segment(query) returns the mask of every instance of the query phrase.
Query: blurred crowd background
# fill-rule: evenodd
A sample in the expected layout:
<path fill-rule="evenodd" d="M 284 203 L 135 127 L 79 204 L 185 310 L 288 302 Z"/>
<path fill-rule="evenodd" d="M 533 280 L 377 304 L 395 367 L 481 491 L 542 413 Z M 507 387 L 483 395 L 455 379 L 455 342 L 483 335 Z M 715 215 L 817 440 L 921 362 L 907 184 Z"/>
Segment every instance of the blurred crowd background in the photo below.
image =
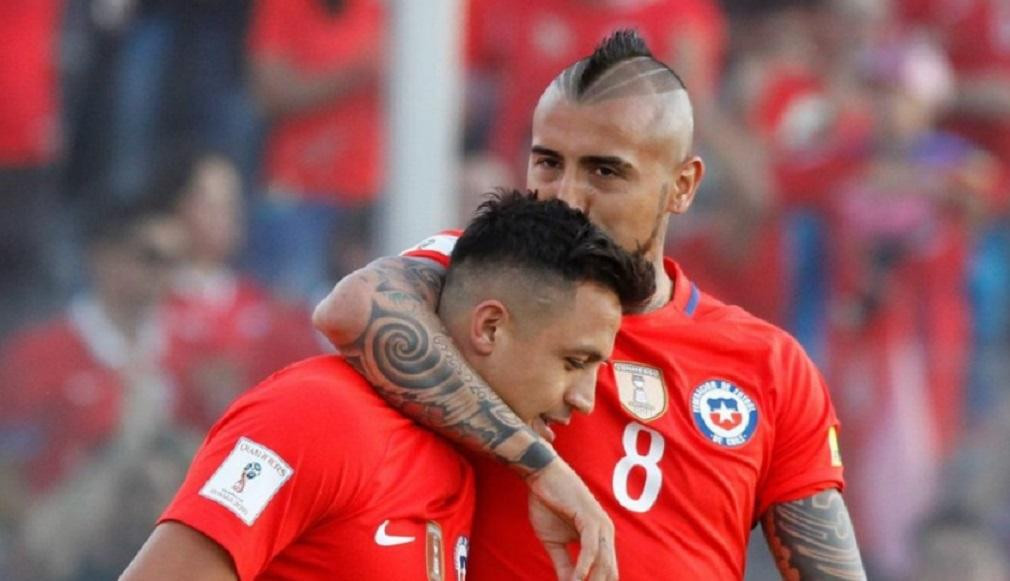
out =
<path fill-rule="evenodd" d="M 341 276 L 377 256 L 376 227 L 384 199 L 391 3 L 380 0 L 3 0 L 0 4 L 0 480 L 0 579 L 114 579 L 137 550 L 178 484 L 203 433 L 235 395 L 290 361 L 328 349 L 310 327 L 310 309 Z M 1010 0 L 463 0 L 464 24 L 459 32 L 466 103 L 460 114 L 459 226 L 490 186 L 522 186 L 532 107 L 551 78 L 617 27 L 638 27 L 659 57 L 684 77 L 695 107 L 698 149 L 709 171 L 691 213 L 673 221 L 666 249 L 702 287 L 793 332 L 826 374 L 840 418 L 849 503 L 871 579 L 1010 580 Z M 777 578 L 757 533 L 748 579 Z"/>

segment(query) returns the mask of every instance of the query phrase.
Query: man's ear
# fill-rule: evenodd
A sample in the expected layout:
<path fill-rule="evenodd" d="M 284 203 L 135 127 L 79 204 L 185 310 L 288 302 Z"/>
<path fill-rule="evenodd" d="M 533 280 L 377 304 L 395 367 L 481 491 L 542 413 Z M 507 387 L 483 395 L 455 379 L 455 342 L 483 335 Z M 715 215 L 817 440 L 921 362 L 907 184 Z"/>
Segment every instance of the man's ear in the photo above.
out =
<path fill-rule="evenodd" d="M 501 342 L 504 328 L 509 323 L 510 315 L 503 303 L 494 299 L 488 299 L 476 305 L 471 312 L 471 320 L 469 330 L 469 339 L 476 353 L 480 355 L 490 355 Z"/>
<path fill-rule="evenodd" d="M 691 156 L 681 164 L 676 173 L 674 181 L 672 194 L 668 203 L 667 212 L 678 214 L 684 214 L 689 208 L 705 173 L 705 167 L 701 158 L 697 156 Z"/>

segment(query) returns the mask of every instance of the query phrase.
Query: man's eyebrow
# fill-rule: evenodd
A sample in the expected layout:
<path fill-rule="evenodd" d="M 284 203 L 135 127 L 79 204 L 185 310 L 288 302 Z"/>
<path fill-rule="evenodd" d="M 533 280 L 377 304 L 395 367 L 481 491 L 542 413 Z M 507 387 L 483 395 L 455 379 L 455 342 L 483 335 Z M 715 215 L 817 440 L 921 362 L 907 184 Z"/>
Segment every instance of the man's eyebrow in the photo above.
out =
<path fill-rule="evenodd" d="M 596 166 L 601 165 L 606 165 L 615 166 L 625 171 L 633 169 L 634 166 L 629 162 L 617 156 L 585 156 L 580 159 L 581 162 Z"/>
<path fill-rule="evenodd" d="M 586 358 L 586 363 L 593 363 L 604 360 L 605 358 L 602 353 L 601 353 L 595 349 L 586 347 L 581 347 L 573 349 L 573 350 L 570 352 Z"/>
<path fill-rule="evenodd" d="M 560 158 L 561 156 L 559 153 L 544 146 L 534 145 L 531 149 L 531 153 L 541 155 L 552 157 Z"/>
<path fill-rule="evenodd" d="M 580 162 L 595 166 L 602 165 L 608 165 L 615 166 L 625 171 L 634 169 L 634 165 L 620 157 L 616 156 L 593 155 L 580 158 Z M 562 158 L 560 153 L 544 146 L 535 145 L 531 147 L 531 153 L 548 157 L 557 158 Z"/>

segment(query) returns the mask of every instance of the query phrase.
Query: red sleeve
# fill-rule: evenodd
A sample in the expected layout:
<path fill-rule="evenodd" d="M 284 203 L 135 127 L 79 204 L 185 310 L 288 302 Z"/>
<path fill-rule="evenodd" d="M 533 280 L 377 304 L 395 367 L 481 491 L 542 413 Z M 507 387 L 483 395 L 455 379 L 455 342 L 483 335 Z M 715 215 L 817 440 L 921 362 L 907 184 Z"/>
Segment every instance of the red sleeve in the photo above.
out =
<path fill-rule="evenodd" d="M 830 488 L 843 489 L 842 465 L 837 447 L 837 432 L 839 424 L 825 382 L 802 348 L 791 338 L 786 338 L 783 347 L 782 363 L 780 368 L 779 399 L 775 412 L 775 436 L 770 467 L 758 496 L 758 515 L 762 515 L 771 505 L 800 499 Z"/>
<path fill-rule="evenodd" d="M 275 55 L 285 52 L 287 42 L 291 36 L 289 30 L 297 25 L 297 11 L 298 5 L 303 4 L 303 0 L 257 0 L 254 5 L 248 44 L 251 56 L 258 57 L 268 54 Z"/>
<path fill-rule="evenodd" d="M 272 377 L 239 400 L 211 430 L 195 457 L 183 485 L 158 522 L 179 521 L 213 539 L 230 554 L 240 579 L 251 579 L 304 530 L 323 518 L 338 514 L 356 492 L 359 483 L 367 481 L 365 463 L 350 461 L 352 454 L 330 430 L 348 419 L 334 416 L 345 406 L 327 404 L 336 392 L 317 379 L 280 385 L 279 374 Z"/>
<path fill-rule="evenodd" d="M 460 230 L 446 230 L 426 239 L 417 245 L 402 252 L 400 256 L 419 258 L 424 258 L 435 261 L 444 267 L 448 268 L 452 251 L 456 242 L 461 234 Z"/>

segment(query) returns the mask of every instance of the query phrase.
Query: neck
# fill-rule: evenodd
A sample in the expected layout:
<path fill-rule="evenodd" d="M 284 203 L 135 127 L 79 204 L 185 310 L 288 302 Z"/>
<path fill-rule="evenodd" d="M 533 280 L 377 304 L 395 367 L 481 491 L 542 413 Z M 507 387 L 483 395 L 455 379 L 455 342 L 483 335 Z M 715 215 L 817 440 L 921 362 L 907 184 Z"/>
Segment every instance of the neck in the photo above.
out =
<path fill-rule="evenodd" d="M 671 300 L 673 289 L 673 282 L 665 269 L 662 254 L 652 261 L 655 274 L 655 282 L 656 290 L 647 304 L 642 308 L 641 312 L 645 313 L 657 310 L 665 306 Z"/>
<path fill-rule="evenodd" d="M 106 316 L 115 328 L 126 338 L 131 342 L 137 338 L 141 324 L 147 311 L 146 307 L 139 307 L 120 305 L 114 306 L 115 301 L 106 300 L 106 297 L 99 296 L 97 299 L 103 310 Z"/>

